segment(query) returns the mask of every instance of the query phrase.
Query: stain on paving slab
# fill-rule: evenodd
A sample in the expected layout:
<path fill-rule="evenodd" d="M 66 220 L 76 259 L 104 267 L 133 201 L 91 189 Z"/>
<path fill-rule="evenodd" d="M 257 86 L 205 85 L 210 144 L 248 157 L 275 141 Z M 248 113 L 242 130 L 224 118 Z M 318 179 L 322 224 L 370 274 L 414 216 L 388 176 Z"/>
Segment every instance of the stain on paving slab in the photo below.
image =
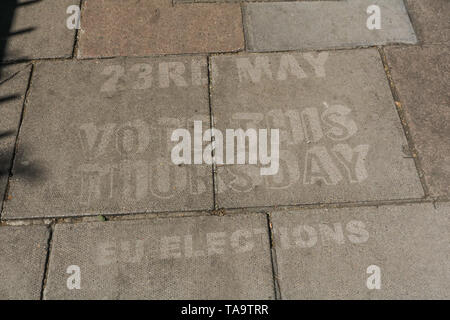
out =
<path fill-rule="evenodd" d="M 209 127 L 209 116 L 206 57 L 186 57 L 143 59 L 136 58 L 83 61 L 65 61 L 41 62 L 36 65 L 27 106 L 19 139 L 19 146 L 13 171 L 19 171 L 30 166 L 39 166 L 43 171 L 38 180 L 30 181 L 15 175 L 10 180 L 9 200 L 5 202 L 3 218 L 21 218 L 175 211 L 213 209 L 212 169 L 209 165 L 186 166 L 173 164 L 171 160 L 171 132 L 179 128 L 190 130 L 194 119 L 202 120 Z"/>
<path fill-rule="evenodd" d="M 22 65 L 15 65 L 13 66 L 1 67 L 0 88 L 0 178 L 0 212 L 1 210 L 8 179 L 11 168 L 15 143 L 17 134 L 19 128 L 23 104 L 26 91 L 28 84 L 31 67 Z M 33 179 L 35 175 L 36 171 L 30 170 L 23 170 L 16 173 L 26 179 Z"/>
<path fill-rule="evenodd" d="M 142 56 L 154 54 L 200 53 L 213 52 L 236 51 L 244 48 L 244 41 L 241 10 L 239 4 L 199 4 L 176 6 L 165 5 L 142 1 L 138 3 L 134 1 L 88 0 L 83 3 L 82 24 L 82 29 L 80 33 L 79 50 L 78 54 L 79 58 L 114 56 Z"/>
<path fill-rule="evenodd" d="M 418 151 L 421 166 L 424 171 L 425 180 L 431 195 L 435 197 L 450 197 L 450 90 L 450 49 L 446 46 L 426 46 L 424 47 L 398 48 L 386 48 L 388 62 L 406 117 L 415 146 Z"/>
<path fill-rule="evenodd" d="M 448 299 L 450 295 L 450 253 L 449 249 L 450 233 L 450 207 L 446 205 L 435 209 L 431 203 L 389 206 L 333 209 L 321 209 L 273 213 L 272 218 L 275 237 L 275 246 L 279 285 L 283 299 Z"/>
<path fill-rule="evenodd" d="M 426 1 L 420 0 L 406 0 L 405 2 L 412 21 L 419 39 L 422 43 L 429 44 L 450 44 L 450 1 L 446 0 L 430 0 Z"/>
<path fill-rule="evenodd" d="M 66 21 L 70 15 L 66 13 L 67 8 L 72 5 L 79 5 L 79 0 L 37 0 L 33 1 L 23 0 L 11 1 L 9 0 L 0 2 L 0 49 L 5 51 L 0 53 L 0 58 L 6 61 L 15 60 L 24 60 L 46 58 L 71 57 L 75 38 L 75 30 L 68 29 Z"/>
<path fill-rule="evenodd" d="M 283 53 L 212 56 L 212 109 L 215 127 L 225 134 L 226 129 L 279 129 L 279 163 L 273 160 L 261 165 L 264 158 L 275 150 L 269 130 L 267 134 L 267 155 L 258 151 L 253 154 L 258 156 L 257 164 L 249 164 L 249 138 L 244 142 L 247 149 L 245 164 L 229 164 L 227 150 L 223 148 L 224 164 L 217 167 L 217 202 L 220 207 L 230 208 L 263 206 L 418 198 L 423 197 L 423 190 L 401 126 L 379 54 L 376 49 L 359 49 L 361 50 L 312 53 Z M 273 168 L 273 173 L 263 175 L 260 168 Z M 262 136 L 255 133 L 253 140 L 263 141 Z M 232 161 L 237 161 L 231 152 Z"/>
<path fill-rule="evenodd" d="M 44 271 L 47 253 L 47 243 L 49 235 L 47 227 L 43 226 L 31 226 L 9 227 L 0 227 L 0 300 L 14 299 L 39 300 L 40 296 L 42 282 L 44 275 Z"/>
<path fill-rule="evenodd" d="M 347 1 L 316 1 L 273 3 L 246 3 L 244 9 L 244 21 L 246 32 L 247 50 L 257 52 L 304 49 L 303 50 L 367 46 L 382 45 L 390 43 L 402 43 L 415 44 L 417 40 L 406 10 L 402 0 L 351 0 Z M 376 5 L 380 8 L 381 16 L 381 29 L 371 30 L 367 26 L 367 20 L 370 16 L 367 11 L 370 5 Z"/>
<path fill-rule="evenodd" d="M 249 299 L 274 299 L 274 293 L 266 215 L 238 215 L 219 217 L 172 218 L 141 221 L 122 221 L 73 225 L 59 224 L 55 227 L 48 279 L 44 295 L 44 299 Z M 79 267 L 80 289 L 68 289 L 67 280 L 70 275 L 66 273 L 67 268 L 72 265 Z"/>

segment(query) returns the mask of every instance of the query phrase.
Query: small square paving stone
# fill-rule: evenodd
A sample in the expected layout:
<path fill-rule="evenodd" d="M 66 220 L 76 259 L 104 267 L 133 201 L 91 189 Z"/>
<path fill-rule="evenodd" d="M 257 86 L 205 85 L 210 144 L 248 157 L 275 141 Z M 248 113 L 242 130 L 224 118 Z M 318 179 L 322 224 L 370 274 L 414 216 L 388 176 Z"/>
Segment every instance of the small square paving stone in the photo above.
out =
<path fill-rule="evenodd" d="M 425 180 L 431 195 L 436 196 L 450 197 L 450 62 L 450 48 L 446 46 L 435 46 L 403 48 L 385 48 L 394 83 L 398 91 L 400 101 L 405 114 L 415 146 L 418 151 L 421 166 L 425 174 Z"/>
<path fill-rule="evenodd" d="M 0 143 L 0 212 L 1 210 L 6 186 L 11 166 L 16 138 L 19 127 L 24 99 L 29 80 L 30 66 L 19 65 L 5 67 L 0 65 Z M 25 178 L 30 176 L 33 172 L 27 171 L 18 172 L 19 175 L 25 174 Z"/>
<path fill-rule="evenodd" d="M 269 3 L 245 3 L 244 18 L 247 46 L 249 50 L 254 52 L 304 49 L 319 49 L 382 45 L 390 43 L 416 43 L 417 40 L 406 10 L 402 0 L 350 0 L 346 1 L 316 1 Z M 381 29 L 371 30 L 367 26 L 367 20 L 370 16 L 367 11 L 370 5 L 376 5 L 380 8 L 381 16 Z"/>
<path fill-rule="evenodd" d="M 39 0 L 35 1 L 23 0 L 14 1 L 4 0 L 0 2 L 0 10 L 2 19 L 0 19 L 0 41 L 6 44 L 6 48 L 3 54 L 3 60 L 16 60 L 46 58 L 69 57 L 72 55 L 73 47 L 75 39 L 75 30 L 70 30 L 67 26 L 66 20 L 71 16 L 65 12 L 70 5 L 79 5 L 79 0 Z"/>
<path fill-rule="evenodd" d="M 136 58 L 83 61 L 64 61 L 42 62 L 36 65 L 27 106 L 19 139 L 19 146 L 13 172 L 34 166 L 41 168 L 39 179 L 31 181 L 15 175 L 10 180 L 9 200 L 5 202 L 4 218 L 18 218 L 112 214 L 144 212 L 181 211 L 199 209 L 211 209 L 213 204 L 212 169 L 207 165 L 186 166 L 174 164 L 171 160 L 171 150 L 175 143 L 170 141 L 172 131 L 179 128 L 191 130 L 194 120 L 201 120 L 209 127 L 209 114 L 206 57 L 186 57 L 145 59 Z"/>
<path fill-rule="evenodd" d="M 47 254 L 49 232 L 47 226 L 30 226 L 10 227 L 2 226 L 0 230 L 0 300 L 13 299 L 39 300 Z"/>
<path fill-rule="evenodd" d="M 48 279 L 44 295 L 44 299 L 274 299 L 273 278 L 266 215 L 235 215 L 220 217 L 187 217 L 132 221 L 121 221 L 85 224 L 59 224 L 55 227 Z M 67 289 L 67 278 L 71 275 L 66 272 L 70 265 L 80 268 L 80 289 Z"/>
<path fill-rule="evenodd" d="M 171 7 L 169 0 L 167 4 L 155 4 L 150 1 L 137 2 L 133 0 L 116 1 L 108 0 L 87 0 L 83 2 L 82 25 L 80 36 L 78 57 L 82 58 L 106 56 L 142 56 L 154 54 L 200 53 L 211 52 L 236 51 L 244 48 L 244 41 L 241 10 L 239 4 L 189 4 Z"/>
<path fill-rule="evenodd" d="M 272 218 L 279 285 L 283 299 L 450 299 L 450 206 L 446 205 L 435 209 L 432 203 L 391 206 L 305 210 L 273 213 Z"/>
<path fill-rule="evenodd" d="M 217 186 L 218 192 L 216 199 L 219 206 L 229 208 L 333 202 L 361 201 L 389 199 L 419 198 L 424 195 L 413 160 L 410 155 L 379 54 L 376 49 L 361 49 L 359 50 L 313 53 L 300 53 L 232 55 L 213 56 L 212 61 L 212 110 L 216 129 L 220 129 L 226 141 L 225 129 L 279 129 L 279 167 L 274 160 L 270 164 L 260 165 L 263 158 L 259 149 L 257 164 L 249 164 L 247 153 L 245 164 L 231 164 L 224 154 L 223 165 L 218 162 Z M 274 145 L 268 137 L 267 149 L 269 154 Z M 263 175 L 262 168 L 272 167 L 274 171 Z"/>
<path fill-rule="evenodd" d="M 421 0 L 406 0 L 405 2 L 410 16 L 418 37 L 422 43 L 431 44 L 450 44 L 450 0 L 429 0 L 425 1 Z"/>

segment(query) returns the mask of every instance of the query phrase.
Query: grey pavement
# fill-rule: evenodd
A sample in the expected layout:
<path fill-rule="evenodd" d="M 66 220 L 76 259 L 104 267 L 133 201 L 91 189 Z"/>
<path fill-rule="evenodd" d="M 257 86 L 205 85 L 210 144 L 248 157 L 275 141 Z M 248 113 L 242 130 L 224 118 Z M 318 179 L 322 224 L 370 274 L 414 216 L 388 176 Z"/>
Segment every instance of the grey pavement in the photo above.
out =
<path fill-rule="evenodd" d="M 6 2 L 4 7 L 0 7 L 6 17 L 3 21 L 1 30 L 3 31 L 4 24 L 11 23 L 11 28 L 6 32 L 0 32 L 0 40 L 6 39 L 6 46 L 3 58 L 4 61 L 15 61 L 45 58 L 50 58 L 71 57 L 75 40 L 75 30 L 68 29 L 66 25 L 66 10 L 71 5 L 78 5 L 80 0 L 40 0 L 36 1 L 22 0 L 17 0 L 12 8 L 11 1 Z M 11 17 L 13 21 L 8 21 L 6 18 Z"/>
<path fill-rule="evenodd" d="M 446 46 L 428 46 L 407 49 L 402 48 L 387 48 L 386 52 L 388 61 L 399 97 L 404 104 L 400 107 L 404 110 L 413 140 L 418 151 L 424 173 L 424 177 L 431 195 L 435 197 L 445 197 L 450 195 L 450 116 L 449 109 L 450 93 L 448 89 L 450 85 L 450 49 Z M 425 89 L 423 83 L 428 83 Z"/>
<path fill-rule="evenodd" d="M 0 299 L 450 299 L 450 191 L 449 72 L 450 2 L 446 0 L 337 0 L 333 1 L 221 0 L 81 0 L 0 1 Z M 79 5 L 80 29 L 69 28 L 67 23 L 76 21 L 77 9 Z"/>
<path fill-rule="evenodd" d="M 28 84 L 31 66 L 23 65 L 13 65 L 2 69 L 0 76 L 0 106 L 1 110 L 0 125 L 0 199 L 3 199 L 11 169 L 14 152 L 16 138 L 20 124 L 20 122 L 25 95 Z M 22 171 L 17 174 L 30 178 L 28 171 Z M 3 203 L 3 200 L 0 206 L 0 211 Z"/>
<path fill-rule="evenodd" d="M 420 42 L 426 44 L 450 44 L 450 22 L 448 18 L 448 12 L 450 9 L 450 2 L 447 0 L 432 0 L 428 1 L 416 0 L 406 0 L 405 3 L 408 9 L 408 12 L 411 19 Z"/>

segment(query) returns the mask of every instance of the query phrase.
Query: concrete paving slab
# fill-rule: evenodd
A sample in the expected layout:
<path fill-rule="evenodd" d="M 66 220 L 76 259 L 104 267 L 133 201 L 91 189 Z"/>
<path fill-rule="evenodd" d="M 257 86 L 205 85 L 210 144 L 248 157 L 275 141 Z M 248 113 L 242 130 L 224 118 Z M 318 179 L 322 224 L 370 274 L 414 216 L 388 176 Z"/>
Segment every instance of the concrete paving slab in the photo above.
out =
<path fill-rule="evenodd" d="M 244 18 L 247 46 L 249 51 L 259 52 L 266 51 L 295 50 L 299 49 L 304 50 L 365 46 L 384 45 L 390 43 L 402 43 L 415 44 L 417 40 L 406 10 L 402 0 L 350 0 L 346 1 L 283 2 L 279 3 L 245 3 Z M 381 19 L 380 29 L 370 30 L 367 26 L 367 20 L 372 15 L 367 13 L 368 9 L 372 4 L 380 7 Z"/>
<path fill-rule="evenodd" d="M 11 167 L 16 138 L 19 127 L 24 99 L 29 80 L 30 66 L 18 65 L 5 67 L 1 67 L 0 76 L 0 163 L 0 212 L 1 212 L 4 196 Z M 20 171 L 19 175 L 29 176 L 27 171 Z"/>
<path fill-rule="evenodd" d="M 5 52 L 0 52 L 0 58 L 3 54 L 3 61 L 18 60 L 24 60 L 44 58 L 71 57 L 75 38 L 75 30 L 70 30 L 67 26 L 66 20 L 71 16 L 65 12 L 70 5 L 79 5 L 79 0 L 39 0 L 35 1 L 21 0 L 16 1 L 1 1 L 0 6 L 1 17 L 0 28 L 1 31 L 0 40 L 3 44 L 6 40 Z"/>
<path fill-rule="evenodd" d="M 273 280 L 266 215 L 238 215 L 220 217 L 191 217 L 133 221 L 123 221 L 83 224 L 62 224 L 55 227 L 48 279 L 44 295 L 44 299 L 274 299 Z M 80 289 L 68 289 L 67 280 L 70 275 L 66 271 L 71 264 L 79 267 L 80 277 Z"/>
<path fill-rule="evenodd" d="M 393 78 L 398 91 L 415 146 L 418 151 L 422 169 L 425 174 L 425 180 L 431 195 L 437 197 L 450 197 L 450 115 L 449 110 L 450 104 L 450 67 L 450 48 L 445 46 L 398 48 L 386 48 L 387 57 Z"/>
<path fill-rule="evenodd" d="M 244 40 L 241 10 L 239 4 L 202 4 L 175 6 L 154 3 L 147 1 L 137 2 L 133 0 L 120 1 L 102 0 L 88 0 L 83 3 L 82 28 L 80 36 L 78 56 L 82 58 L 113 56 L 144 56 L 154 54 L 170 54 L 236 51 L 244 48 Z"/>
<path fill-rule="evenodd" d="M 196 210 L 211 209 L 213 204 L 212 169 L 207 164 L 193 166 L 175 165 L 171 160 L 171 149 L 177 143 L 170 140 L 172 131 L 179 128 L 190 130 L 194 120 L 201 120 L 209 126 L 209 114 L 206 57 L 185 57 L 142 59 L 136 58 L 83 61 L 64 61 L 42 62 L 36 65 L 20 136 L 18 151 L 13 171 L 20 171 L 32 166 L 41 168 L 36 179 L 31 182 L 15 175 L 10 179 L 9 200 L 5 203 L 4 218 L 20 218 L 87 215 Z"/>
<path fill-rule="evenodd" d="M 261 164 L 262 158 L 259 154 L 257 164 L 249 164 L 247 153 L 245 164 L 228 164 L 224 155 L 224 165 L 218 165 L 217 185 L 218 189 L 217 202 L 220 207 L 230 208 L 264 206 L 416 198 L 423 197 L 423 192 L 413 160 L 410 155 L 379 54 L 376 49 L 362 49 L 358 50 L 312 53 L 225 55 L 212 57 L 212 81 L 211 100 L 215 126 L 225 136 L 225 129 L 280 129 L 278 172 L 274 175 L 262 175 L 261 168 L 270 166 Z M 268 137 L 268 151 L 274 146 Z M 275 169 L 275 161 L 270 165 Z"/>
<path fill-rule="evenodd" d="M 27 300 L 39 300 L 47 254 L 47 245 L 49 234 L 47 227 L 43 226 L 31 226 L 9 227 L 0 227 L 0 300 L 14 299 Z"/>
<path fill-rule="evenodd" d="M 405 2 L 410 16 L 420 42 L 427 44 L 450 44 L 450 1 L 446 0 L 430 0 L 426 1 L 418 0 L 406 0 Z"/>
<path fill-rule="evenodd" d="M 409 205 L 331 209 L 321 209 L 273 213 L 273 219 L 278 277 L 282 298 L 287 299 L 450 299 L 450 230 L 449 207 L 435 210 L 432 204 L 407 204 Z"/>

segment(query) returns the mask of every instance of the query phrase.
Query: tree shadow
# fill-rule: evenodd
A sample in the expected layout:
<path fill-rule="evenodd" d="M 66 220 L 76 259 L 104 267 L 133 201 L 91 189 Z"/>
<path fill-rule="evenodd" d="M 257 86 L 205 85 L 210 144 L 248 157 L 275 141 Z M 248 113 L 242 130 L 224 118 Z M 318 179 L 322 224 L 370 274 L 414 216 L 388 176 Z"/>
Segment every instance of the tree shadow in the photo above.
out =
<path fill-rule="evenodd" d="M 14 171 L 11 172 L 14 157 L 15 149 L 15 145 L 17 137 L 17 126 L 14 128 L 0 128 L 0 179 L 7 177 L 12 173 L 33 182 L 44 177 L 44 170 L 38 163 L 28 164 L 24 164 L 22 163 L 14 166 Z M 4 97 L 0 97 L 0 115 L 2 110 L 1 101 L 17 99 L 18 95 L 14 95 L 14 98 L 9 97 L 6 100 Z M 22 145 L 21 152 L 26 152 L 26 145 Z M 3 190 L 1 190 L 4 186 L 0 185 L 0 196 Z"/>
<path fill-rule="evenodd" d="M 12 30 L 13 24 L 16 10 L 21 7 L 32 5 L 42 1 L 43 0 L 30 0 L 26 1 L 14 0 L 1 0 L 0 3 L 0 65 L 0 79 L 2 78 L 2 74 L 1 70 L 6 58 L 7 42 L 13 37 L 32 32 L 37 29 L 33 26 L 13 31 Z M 28 60 L 27 57 L 21 57 L 18 59 L 13 59 L 17 62 L 24 61 Z M 18 56 L 19 52 L 16 53 Z"/>
<path fill-rule="evenodd" d="M 28 27 L 13 31 L 13 25 L 16 13 L 18 8 L 35 4 L 43 0 L 0 0 L 0 86 L 3 86 L 23 70 L 20 70 L 8 76 L 4 76 L 4 68 L 12 63 L 16 63 L 27 60 L 27 57 L 22 57 L 6 64 L 7 46 L 8 41 L 17 36 L 32 32 L 37 28 L 33 27 Z M 23 93 L 19 94 L 15 93 L 3 93 L 0 97 L 0 181 L 4 180 L 11 174 L 14 157 L 17 134 L 21 122 L 9 121 L 5 115 L 10 112 L 5 109 L 10 107 L 10 103 L 16 103 L 23 104 Z M 19 175 L 30 180 L 36 180 L 42 177 L 43 169 L 35 164 L 25 165 L 21 164 L 14 167 L 14 175 Z M 0 198 L 3 194 L 4 185 L 0 185 Z M 25 153 L 26 146 L 22 145 L 20 150 Z M 11 101 L 18 100 L 15 102 Z"/>

